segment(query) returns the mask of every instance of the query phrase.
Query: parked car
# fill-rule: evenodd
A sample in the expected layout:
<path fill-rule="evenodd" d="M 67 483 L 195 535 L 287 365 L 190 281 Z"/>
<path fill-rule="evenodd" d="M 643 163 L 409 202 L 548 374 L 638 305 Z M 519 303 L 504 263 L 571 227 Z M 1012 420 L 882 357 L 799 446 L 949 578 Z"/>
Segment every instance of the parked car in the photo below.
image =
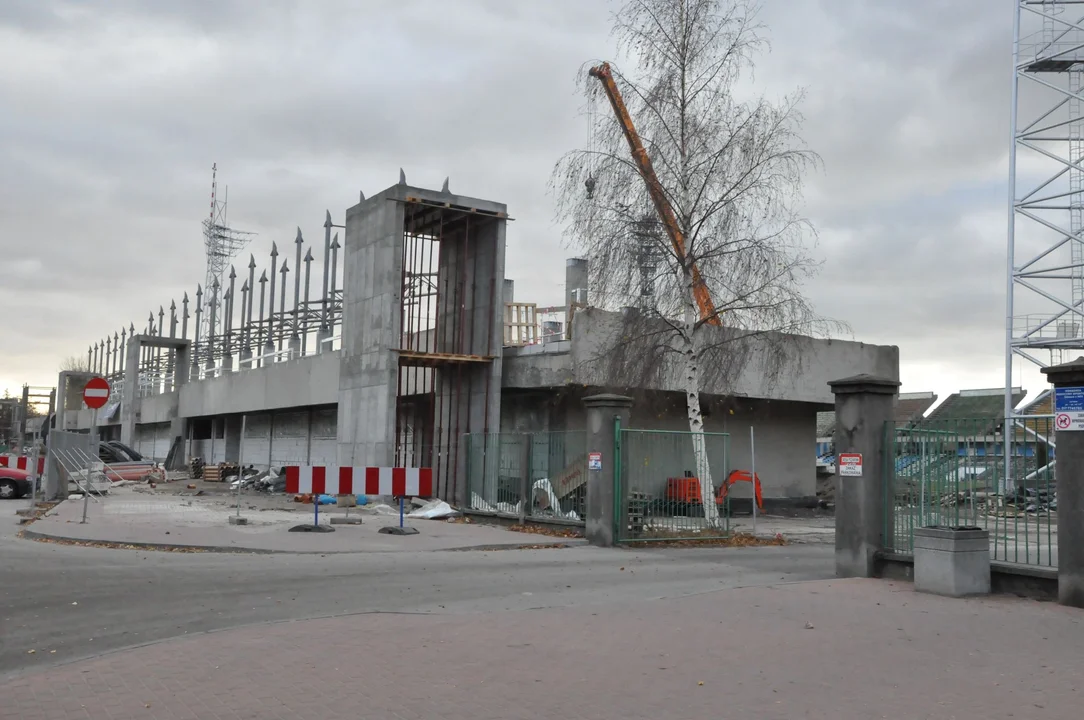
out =
<path fill-rule="evenodd" d="M 17 499 L 23 497 L 31 491 L 31 487 L 28 473 L 22 470 L 0 467 L 0 499 Z"/>

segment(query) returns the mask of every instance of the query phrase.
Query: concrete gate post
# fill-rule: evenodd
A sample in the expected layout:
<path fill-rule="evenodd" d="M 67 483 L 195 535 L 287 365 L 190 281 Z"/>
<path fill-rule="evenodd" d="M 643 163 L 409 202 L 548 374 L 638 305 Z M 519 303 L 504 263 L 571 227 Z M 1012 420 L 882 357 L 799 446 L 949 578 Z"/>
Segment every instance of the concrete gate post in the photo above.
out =
<path fill-rule="evenodd" d="M 592 470 L 589 459 L 586 506 L 586 538 L 590 544 L 603 547 L 612 547 L 618 539 L 613 535 L 616 521 L 614 489 L 619 459 L 614 456 L 616 442 L 615 431 L 615 419 L 619 419 L 622 427 L 628 427 L 632 404 L 631 397 L 611 394 L 601 394 L 585 398 L 584 403 L 587 409 L 586 432 L 587 449 L 589 457 L 597 453 L 601 458 L 601 468 L 597 464 Z"/>
<path fill-rule="evenodd" d="M 887 451 L 885 432 L 886 423 L 893 419 L 896 399 L 900 382 L 867 375 L 861 375 L 828 383 L 835 397 L 836 426 L 834 440 L 837 470 L 835 484 L 836 512 L 835 564 L 837 577 L 874 577 L 876 554 L 886 548 L 886 519 L 893 521 L 885 512 L 885 460 Z M 840 455 L 851 455 L 845 468 Z"/>
<path fill-rule="evenodd" d="M 1084 609 L 1084 413 L 1079 408 L 1084 399 L 1084 356 L 1070 363 L 1042 369 L 1055 389 L 1056 467 L 1058 579 L 1058 599 L 1060 604 Z"/>

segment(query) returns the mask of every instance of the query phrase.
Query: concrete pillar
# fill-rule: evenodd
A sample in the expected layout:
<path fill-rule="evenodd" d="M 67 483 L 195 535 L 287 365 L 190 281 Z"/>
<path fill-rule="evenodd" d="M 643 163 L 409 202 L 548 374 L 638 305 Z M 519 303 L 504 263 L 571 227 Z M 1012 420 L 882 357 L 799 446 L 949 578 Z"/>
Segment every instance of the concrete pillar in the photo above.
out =
<path fill-rule="evenodd" d="M 836 425 L 834 442 L 837 460 L 836 490 L 836 533 L 835 544 L 836 576 L 841 577 L 874 577 L 876 554 L 886 548 L 886 537 L 891 537 L 891 523 L 886 534 L 886 516 L 890 524 L 894 519 L 885 513 L 884 473 L 886 446 L 886 423 L 893 420 L 899 382 L 868 375 L 861 375 L 828 383 L 835 396 Z M 861 454 L 860 476 L 841 476 L 840 454 Z"/>
<path fill-rule="evenodd" d="M 126 349 L 126 357 L 123 392 L 120 409 L 121 431 L 121 442 L 129 446 L 133 446 L 138 404 L 140 400 L 138 392 L 139 370 L 139 360 L 143 347 L 144 335 L 134 335 L 129 338 Z"/>
<path fill-rule="evenodd" d="M 585 306 L 589 303 L 588 292 L 588 261 L 584 258 L 568 258 L 566 262 L 566 307 L 570 308 L 574 304 Z"/>
<path fill-rule="evenodd" d="M 592 469 L 589 464 L 586 506 L 586 537 L 590 544 L 603 547 L 612 547 L 617 540 L 614 530 L 618 519 L 615 515 L 615 473 L 618 468 L 618 460 L 615 456 L 615 419 L 620 419 L 621 427 L 628 428 L 632 404 L 632 398 L 618 395 L 602 394 L 584 398 L 587 411 L 587 447 L 589 455 L 596 453 L 601 454 L 601 469 Z"/>
<path fill-rule="evenodd" d="M 1070 363 L 1042 369 L 1055 389 L 1056 465 L 1055 473 L 1057 498 L 1058 596 L 1061 604 L 1084 609 L 1084 356 Z"/>
<path fill-rule="evenodd" d="M 514 302 L 514 280 L 510 279 L 503 279 L 503 303 L 508 304 Z"/>

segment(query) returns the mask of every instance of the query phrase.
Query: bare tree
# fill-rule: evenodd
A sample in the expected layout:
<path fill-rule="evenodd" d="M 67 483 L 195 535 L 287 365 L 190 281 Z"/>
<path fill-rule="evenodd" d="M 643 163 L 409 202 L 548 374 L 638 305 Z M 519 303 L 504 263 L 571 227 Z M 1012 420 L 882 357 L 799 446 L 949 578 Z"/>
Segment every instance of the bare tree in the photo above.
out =
<path fill-rule="evenodd" d="M 67 371 L 70 372 L 90 372 L 90 364 L 87 359 L 80 356 L 69 356 L 62 361 L 59 368 L 61 372 Z"/>
<path fill-rule="evenodd" d="M 817 315 L 801 291 L 802 282 L 817 269 L 808 251 L 816 233 L 801 211 L 803 175 L 820 161 L 799 138 L 801 90 L 776 102 L 762 97 L 744 100 L 735 89 L 753 66 L 754 55 L 766 47 L 763 26 L 756 20 L 756 9 L 742 0 L 629 0 L 614 16 L 614 32 L 630 70 L 611 69 L 684 241 L 684 248 L 677 247 L 655 208 L 642 169 L 630 155 L 624 128 L 615 113 L 597 111 L 603 87 L 583 72 L 591 128 L 590 147 L 567 154 L 556 165 L 551 182 L 569 241 L 589 258 L 592 289 L 603 308 L 632 307 L 598 359 L 617 384 L 644 386 L 658 380 L 661 374 L 680 368 L 706 521 L 713 526 L 718 520 L 700 405 L 700 387 L 728 388 L 754 354 L 760 372 L 771 379 L 794 353 L 793 333 L 822 334 L 832 326 Z M 715 307 L 704 314 L 693 292 L 698 273 Z"/>

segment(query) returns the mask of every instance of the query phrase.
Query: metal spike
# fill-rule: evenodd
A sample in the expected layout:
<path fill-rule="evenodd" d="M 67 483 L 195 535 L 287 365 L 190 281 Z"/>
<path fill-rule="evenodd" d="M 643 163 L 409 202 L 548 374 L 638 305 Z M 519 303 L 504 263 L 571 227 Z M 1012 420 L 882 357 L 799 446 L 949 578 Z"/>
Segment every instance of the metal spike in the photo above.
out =
<path fill-rule="evenodd" d="M 326 217 L 324 225 L 325 228 L 329 228 L 332 227 L 332 219 L 329 210 L 326 210 Z"/>
<path fill-rule="evenodd" d="M 250 254 L 250 262 L 247 266 L 251 269 L 255 269 L 256 265 L 256 260 L 255 262 L 254 254 Z"/>
<path fill-rule="evenodd" d="M 366 198 L 364 193 L 363 191 L 359 191 L 359 202 L 364 202 Z"/>
<path fill-rule="evenodd" d="M 446 194 L 450 194 L 449 183 L 449 177 L 446 177 L 442 187 L 441 192 Z"/>
<path fill-rule="evenodd" d="M 235 268 L 232 264 L 230 268 L 230 273 L 228 277 L 232 280 L 233 279 L 235 279 L 237 275 L 236 276 Z"/>
<path fill-rule="evenodd" d="M 270 253 L 271 257 L 277 257 L 278 255 L 277 244 L 273 242 L 271 251 Z"/>
<path fill-rule="evenodd" d="M 407 184 L 405 172 L 401 167 L 400 170 L 399 185 L 405 185 Z"/>

